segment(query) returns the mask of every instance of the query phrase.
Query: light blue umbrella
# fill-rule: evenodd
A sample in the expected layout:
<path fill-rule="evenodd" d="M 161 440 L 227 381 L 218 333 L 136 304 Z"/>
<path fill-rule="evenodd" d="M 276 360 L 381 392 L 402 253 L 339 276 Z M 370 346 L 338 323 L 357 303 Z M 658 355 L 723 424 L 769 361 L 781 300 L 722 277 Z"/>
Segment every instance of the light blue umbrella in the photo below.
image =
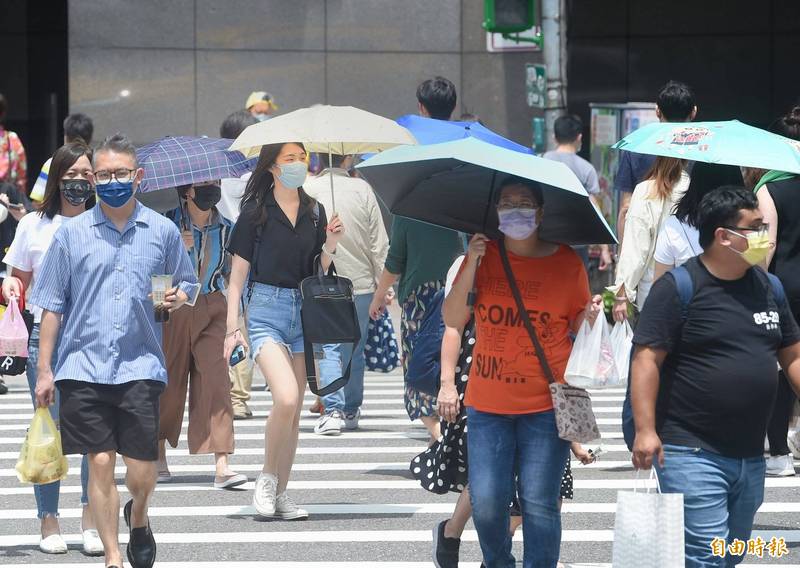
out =
<path fill-rule="evenodd" d="M 499 236 L 497 214 L 494 206 L 497 192 L 504 179 L 512 175 L 540 182 L 544 197 L 544 216 L 540 232 L 542 239 L 569 244 L 599 244 L 616 242 L 614 235 L 603 217 L 591 202 L 582 184 L 572 171 L 561 163 L 503 148 L 472 137 L 440 144 L 400 146 L 383 151 L 357 166 L 359 170 L 394 214 L 470 234 L 480 232 L 495 238 Z"/>
<path fill-rule="evenodd" d="M 417 115 L 406 115 L 396 118 L 396 122 L 410 131 L 420 144 L 430 144 L 439 143 L 472 137 L 499 146 L 527 154 L 534 154 L 531 149 L 499 135 L 477 122 L 453 121 L 428 118 Z"/>
<path fill-rule="evenodd" d="M 651 123 L 630 134 L 615 144 L 613 148 L 644 154 L 670 157 L 703 162 L 742 166 L 761 169 L 800 173 L 800 142 L 742 123 L 736 120 L 716 122 L 670 123 Z"/>

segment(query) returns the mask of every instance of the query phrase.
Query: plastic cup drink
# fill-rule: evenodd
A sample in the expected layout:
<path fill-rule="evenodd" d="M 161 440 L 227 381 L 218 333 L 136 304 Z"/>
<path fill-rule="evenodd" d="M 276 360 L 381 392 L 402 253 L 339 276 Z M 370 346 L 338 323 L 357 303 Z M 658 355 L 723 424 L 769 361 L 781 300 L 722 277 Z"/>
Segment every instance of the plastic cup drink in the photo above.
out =
<path fill-rule="evenodd" d="M 163 304 L 165 300 L 166 293 L 172 286 L 173 275 L 151 275 L 152 294 L 152 298 L 154 305 L 154 317 L 156 322 L 165 322 L 169 320 L 169 311 L 163 308 Z"/>

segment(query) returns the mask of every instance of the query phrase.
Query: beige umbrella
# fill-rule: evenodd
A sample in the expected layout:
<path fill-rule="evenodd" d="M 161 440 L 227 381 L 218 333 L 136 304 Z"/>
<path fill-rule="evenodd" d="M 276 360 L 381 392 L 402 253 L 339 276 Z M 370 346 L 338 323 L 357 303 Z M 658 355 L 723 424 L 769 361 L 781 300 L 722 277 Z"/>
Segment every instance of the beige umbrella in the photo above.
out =
<path fill-rule="evenodd" d="M 251 126 L 245 129 L 231 146 L 229 150 L 239 150 L 249 157 L 257 156 L 262 146 L 275 143 L 302 142 L 309 152 L 325 153 L 329 154 L 329 164 L 333 154 L 342 155 L 359 154 L 380 152 L 394 146 L 418 143 L 412 134 L 394 121 L 354 107 L 343 106 L 318 105 L 313 107 L 300 109 Z M 331 177 L 332 200 L 335 211 L 335 201 L 333 195 L 333 175 Z"/>

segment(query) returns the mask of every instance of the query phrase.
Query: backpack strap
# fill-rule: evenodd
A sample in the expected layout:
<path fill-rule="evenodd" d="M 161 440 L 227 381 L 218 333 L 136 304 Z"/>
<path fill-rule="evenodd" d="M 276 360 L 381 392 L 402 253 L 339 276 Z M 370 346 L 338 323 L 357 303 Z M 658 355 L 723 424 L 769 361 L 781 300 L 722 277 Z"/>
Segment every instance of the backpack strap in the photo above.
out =
<path fill-rule="evenodd" d="M 685 266 L 682 265 L 671 270 L 670 273 L 673 277 L 681 303 L 682 317 L 684 321 L 688 318 L 688 309 L 694 294 L 694 287 L 691 275 Z"/>
<path fill-rule="evenodd" d="M 257 226 L 253 250 L 253 259 L 251 263 L 248 279 L 248 284 L 247 303 L 249 304 L 251 300 L 255 281 L 254 280 L 258 258 L 258 251 L 264 227 L 264 224 Z"/>
<path fill-rule="evenodd" d="M 785 307 L 787 302 L 786 297 L 785 290 L 779 278 L 774 274 L 766 272 L 767 277 L 771 287 L 773 295 L 776 301 L 776 304 L 781 308 Z"/>

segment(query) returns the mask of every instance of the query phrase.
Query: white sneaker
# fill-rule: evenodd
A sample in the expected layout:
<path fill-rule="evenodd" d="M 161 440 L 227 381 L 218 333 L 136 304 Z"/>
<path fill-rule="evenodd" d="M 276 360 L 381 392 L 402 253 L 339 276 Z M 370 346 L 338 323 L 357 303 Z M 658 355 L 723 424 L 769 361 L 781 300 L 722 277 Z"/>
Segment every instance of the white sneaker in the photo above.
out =
<path fill-rule="evenodd" d="M 298 507 L 284 491 L 281 495 L 277 496 L 275 517 L 276 516 L 284 520 L 293 520 L 306 519 L 310 516 L 307 511 Z"/>
<path fill-rule="evenodd" d="M 91 556 L 98 556 L 104 554 L 104 547 L 97 530 L 93 529 L 82 530 L 83 554 Z"/>
<path fill-rule="evenodd" d="M 322 435 L 331 435 L 335 436 L 341 434 L 343 418 L 341 412 L 337 410 L 333 410 L 322 415 L 318 420 L 314 430 L 315 434 Z"/>
<path fill-rule="evenodd" d="M 64 554 L 68 552 L 67 546 L 63 538 L 60 534 L 53 534 L 40 540 L 39 548 L 43 553 L 50 554 Z"/>
<path fill-rule="evenodd" d="M 253 502 L 253 506 L 260 516 L 271 517 L 275 516 L 276 510 L 276 493 L 278 481 L 276 476 L 261 472 L 256 481 Z"/>
<path fill-rule="evenodd" d="M 344 430 L 357 430 L 359 426 L 359 421 L 361 414 L 360 409 L 357 409 L 355 413 L 348 413 L 344 415 Z"/>
<path fill-rule="evenodd" d="M 790 453 L 789 455 L 779 456 L 772 456 L 767 458 L 766 469 L 766 475 L 769 476 L 783 477 L 794 476 L 795 472 L 793 460 L 793 457 Z"/>
<path fill-rule="evenodd" d="M 794 430 L 789 432 L 787 439 L 787 443 L 789 448 L 795 459 L 800 459 L 800 431 Z"/>

